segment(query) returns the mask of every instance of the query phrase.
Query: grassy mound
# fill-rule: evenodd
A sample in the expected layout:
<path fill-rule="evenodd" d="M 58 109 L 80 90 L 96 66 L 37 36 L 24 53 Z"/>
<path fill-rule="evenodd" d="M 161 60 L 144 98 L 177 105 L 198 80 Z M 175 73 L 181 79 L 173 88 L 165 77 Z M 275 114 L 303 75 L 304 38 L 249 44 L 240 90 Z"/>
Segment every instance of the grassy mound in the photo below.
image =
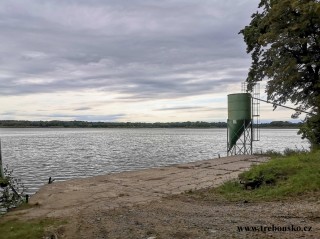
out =
<path fill-rule="evenodd" d="M 312 153 L 301 152 L 297 153 L 291 153 L 287 156 L 279 155 L 273 156 L 271 160 L 264 164 L 253 166 L 250 170 L 239 175 L 239 179 L 230 181 L 217 188 L 199 192 L 200 196 L 209 200 L 220 196 L 231 201 L 265 201 L 280 200 L 288 198 L 297 197 L 304 195 L 310 195 L 307 197 L 314 195 L 320 195 L 320 151 Z"/>

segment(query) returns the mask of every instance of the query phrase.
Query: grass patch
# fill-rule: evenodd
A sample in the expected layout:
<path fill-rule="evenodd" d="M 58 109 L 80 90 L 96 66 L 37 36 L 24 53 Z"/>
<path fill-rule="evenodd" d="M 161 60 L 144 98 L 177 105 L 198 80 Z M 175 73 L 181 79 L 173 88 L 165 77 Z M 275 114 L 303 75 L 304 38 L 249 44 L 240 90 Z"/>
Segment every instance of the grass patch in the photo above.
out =
<path fill-rule="evenodd" d="M 32 220 L 25 221 L 14 219 L 13 220 L 1 221 L 0 222 L 0 239 L 22 239 L 20 238 L 29 239 L 40 239 L 44 237 L 45 232 L 48 227 L 57 227 L 62 224 L 65 224 L 65 222 L 57 221 L 52 219 Z"/>
<path fill-rule="evenodd" d="M 19 210 L 24 211 L 22 210 L 33 208 L 37 206 L 32 204 L 31 204 L 24 202 L 23 203 L 18 206 L 19 207 L 9 209 L 9 211 L 21 211 Z"/>
<path fill-rule="evenodd" d="M 281 200 L 304 195 L 320 195 L 320 151 L 312 153 L 300 152 L 295 154 L 291 152 L 287 156 L 279 155 L 273 156 L 271 160 L 264 164 L 253 166 L 250 170 L 239 175 L 239 179 L 226 182 L 222 186 L 204 191 L 194 192 L 198 197 L 209 200 L 221 197 L 230 201 L 266 201 Z"/>

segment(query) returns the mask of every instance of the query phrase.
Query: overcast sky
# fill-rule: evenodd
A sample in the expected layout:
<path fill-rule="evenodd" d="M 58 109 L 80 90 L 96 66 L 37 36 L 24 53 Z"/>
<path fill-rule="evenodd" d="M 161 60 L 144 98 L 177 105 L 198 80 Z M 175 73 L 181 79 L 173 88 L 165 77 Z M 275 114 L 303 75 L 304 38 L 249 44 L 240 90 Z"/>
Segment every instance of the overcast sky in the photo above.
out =
<path fill-rule="evenodd" d="M 0 109 L 1 119 L 117 121 L 151 122 L 192 121 L 227 121 L 227 94 L 241 92 L 241 83 L 245 80 L 251 60 L 245 51 L 246 47 L 239 32 L 244 26 L 249 24 L 251 15 L 257 10 L 258 0 L 86 0 L 8 0 L 0 2 Z M 284 110 L 272 111 L 272 106 L 262 104 L 262 120 L 290 120 L 291 111 Z"/>

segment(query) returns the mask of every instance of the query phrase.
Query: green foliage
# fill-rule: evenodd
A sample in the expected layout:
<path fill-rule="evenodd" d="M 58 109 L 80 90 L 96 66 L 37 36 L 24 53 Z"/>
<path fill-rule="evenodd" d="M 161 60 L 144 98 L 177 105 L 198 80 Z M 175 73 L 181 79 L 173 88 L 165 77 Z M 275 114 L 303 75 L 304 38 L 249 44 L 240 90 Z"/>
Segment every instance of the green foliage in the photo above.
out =
<path fill-rule="evenodd" d="M 7 165 L 4 169 L 4 178 L 0 178 L 0 209 L 3 208 L 7 209 L 14 208 L 18 206 L 24 202 L 23 195 L 24 197 L 25 188 L 21 181 L 17 178 L 13 176 L 13 170 L 9 170 Z"/>
<path fill-rule="evenodd" d="M 279 158 L 277 160 L 273 160 L 266 164 L 261 165 L 257 166 L 253 166 L 251 170 L 243 173 L 239 175 L 239 179 L 242 181 L 246 182 L 251 181 L 262 179 L 262 185 L 273 185 L 282 181 L 288 180 L 289 176 L 296 174 L 301 168 L 303 164 L 296 158 L 295 158 L 288 160 L 290 161 Z"/>
<path fill-rule="evenodd" d="M 303 138 L 307 138 L 313 145 L 320 145 L 320 2 L 317 0 L 261 0 L 259 6 L 261 10 L 252 15 L 251 24 L 240 31 L 247 45 L 247 53 L 251 53 L 252 62 L 247 79 L 249 91 L 259 81 L 267 79 L 267 90 L 268 99 L 280 104 L 290 101 L 296 105 L 302 110 L 309 110 L 312 114 L 306 116 L 305 123 L 300 132 Z M 296 118 L 299 114 L 298 112 L 292 116 Z"/>
<path fill-rule="evenodd" d="M 272 127 L 280 127 L 278 128 L 286 127 L 290 128 L 291 127 L 296 127 L 297 125 L 301 125 L 299 124 L 295 124 L 291 122 L 285 121 L 274 121 L 270 122 L 269 126 Z"/>
<path fill-rule="evenodd" d="M 0 187 L 4 188 L 5 187 L 9 184 L 9 182 L 8 178 L 4 178 L 0 177 Z"/>
<path fill-rule="evenodd" d="M 285 149 L 282 153 L 278 151 L 272 150 L 268 150 L 262 154 L 264 155 L 275 158 L 276 157 L 280 158 L 280 157 L 296 155 L 309 153 L 308 152 L 308 150 L 302 149 L 297 149 L 299 148 L 293 149 L 289 148 L 285 148 Z"/>
<path fill-rule="evenodd" d="M 55 221 L 46 219 L 47 220 L 31 220 L 27 221 L 13 220 L 9 220 L 1 222 L 0 223 L 0 239 L 22 239 L 20 238 L 27 239 L 41 239 L 45 233 L 45 229 L 49 226 L 56 224 L 56 222 Z M 56 238 L 54 237 L 48 237 L 51 238 Z"/>
<path fill-rule="evenodd" d="M 202 191 L 202 196 L 208 199 L 215 198 L 219 195 L 231 201 L 258 201 L 265 200 L 269 201 L 294 197 L 307 194 L 318 193 L 320 196 L 320 151 L 312 153 L 304 153 L 302 152 L 285 156 L 276 157 L 266 163 L 252 167 L 250 170 L 239 175 L 239 179 L 230 181 L 217 188 L 207 191 L 205 197 Z M 245 182 L 252 182 L 262 180 L 258 188 L 245 188 Z"/>
<path fill-rule="evenodd" d="M 97 122 L 75 121 L 30 121 L 8 120 L 0 120 L 0 127 L 29 128 L 52 128 L 56 127 L 67 128 L 226 128 L 228 123 L 222 122 L 205 122 L 201 121 L 191 122 L 190 121 L 184 122 L 171 122 L 163 123 L 159 122 L 153 123 L 131 122 Z M 294 123 L 286 121 L 273 121 L 269 123 L 261 123 L 259 127 L 274 128 L 298 128 L 302 123 Z"/>
<path fill-rule="evenodd" d="M 307 150 L 301 149 L 297 149 L 299 148 L 294 149 L 286 148 L 283 153 L 284 156 L 300 156 L 298 155 L 302 156 L 307 154 L 308 152 Z"/>
<path fill-rule="evenodd" d="M 18 128 L 33 127 L 39 127 L 43 128 L 52 127 L 75 128 L 226 128 L 228 123 L 222 122 L 205 122 L 201 121 L 193 122 L 188 121 L 186 122 L 169 122 L 165 123 L 157 122 L 153 123 L 131 122 L 98 122 L 76 121 L 28 121 L 6 120 L 0 120 L 0 127 L 14 127 Z"/>
<path fill-rule="evenodd" d="M 311 150 L 319 150 L 320 148 L 320 114 L 313 116 L 308 118 L 305 122 L 300 128 L 299 132 L 297 133 L 301 134 L 303 139 L 308 139 L 311 143 Z"/>
<path fill-rule="evenodd" d="M 264 154 L 267 156 L 271 157 L 275 157 L 275 156 L 279 157 L 283 155 L 279 152 L 274 150 L 267 150 Z"/>
<path fill-rule="evenodd" d="M 28 238 L 30 239 L 41 238 L 44 232 L 44 228 L 42 223 L 27 222 L 13 221 L 5 221 L 7 222 L 0 223 L 0 232 L 1 230 L 0 238 L 3 239 L 9 239 Z"/>

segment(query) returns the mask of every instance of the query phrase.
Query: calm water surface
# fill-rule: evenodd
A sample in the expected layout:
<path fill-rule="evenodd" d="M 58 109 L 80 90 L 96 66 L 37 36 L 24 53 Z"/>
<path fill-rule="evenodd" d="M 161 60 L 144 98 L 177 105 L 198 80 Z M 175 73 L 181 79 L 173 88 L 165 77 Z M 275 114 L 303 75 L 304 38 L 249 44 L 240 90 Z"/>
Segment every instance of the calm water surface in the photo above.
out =
<path fill-rule="evenodd" d="M 226 129 L 0 129 L 0 136 L 2 143 L 3 164 L 14 170 L 14 175 L 20 178 L 27 188 L 29 193 L 33 193 L 38 190 L 41 185 L 45 184 L 50 176 L 59 181 L 74 178 L 85 177 L 109 173 L 134 170 L 208 159 L 226 155 L 227 133 Z M 297 129 L 263 129 L 261 133 L 261 140 L 254 143 L 254 151 L 273 149 L 281 152 L 286 148 L 303 148 L 308 149 L 308 143 L 297 135 Z"/>

